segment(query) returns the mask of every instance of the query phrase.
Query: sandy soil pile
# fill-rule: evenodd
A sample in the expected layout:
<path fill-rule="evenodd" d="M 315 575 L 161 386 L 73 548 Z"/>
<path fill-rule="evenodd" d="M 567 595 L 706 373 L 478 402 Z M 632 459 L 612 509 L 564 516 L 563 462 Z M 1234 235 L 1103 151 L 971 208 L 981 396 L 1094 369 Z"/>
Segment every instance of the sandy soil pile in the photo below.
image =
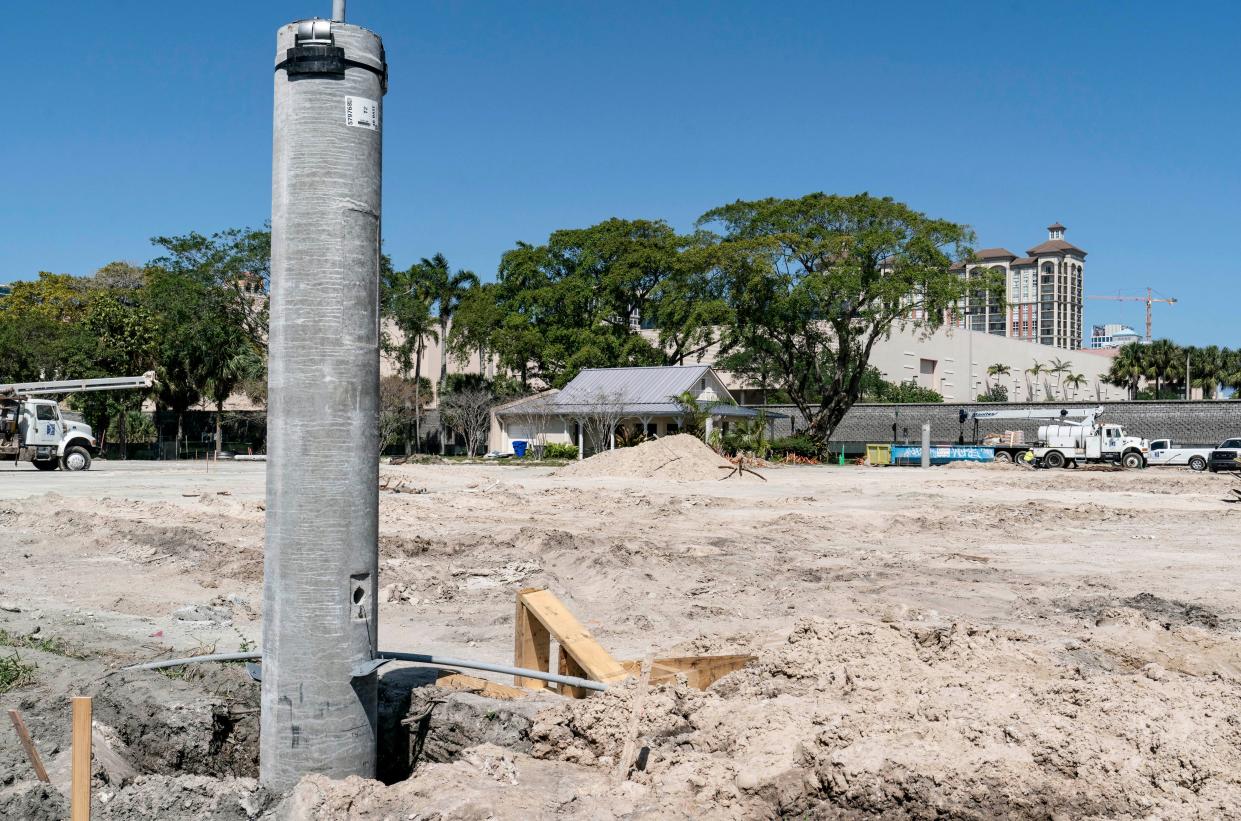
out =
<path fill-rule="evenodd" d="M 665 686 L 646 699 L 640 729 L 651 750 L 648 766 L 634 779 L 689 811 L 696 802 L 715 806 L 732 818 L 834 815 L 842 811 L 897 817 L 1044 817 L 1048 816 L 1225 817 L 1241 805 L 1241 773 L 1234 764 L 1241 749 L 1240 641 L 1194 628 L 1181 628 L 1167 639 L 1182 649 L 1209 644 L 1224 654 L 1210 670 L 1184 674 L 1151 662 L 1140 665 L 1113 649 L 1081 645 L 1051 655 L 1024 633 L 961 623 L 939 628 L 807 619 L 798 624 L 785 645 L 763 653 L 758 663 L 723 680 L 706 693 Z M 534 755 L 608 768 L 621 748 L 631 709 L 631 687 L 544 711 L 534 729 Z M 1129 609 L 1132 631 L 1168 632 Z"/>
<path fill-rule="evenodd" d="M 719 468 L 729 464 L 695 436 L 680 434 L 644 443 L 634 447 L 605 451 L 563 468 L 557 474 L 561 476 L 580 478 L 655 478 L 676 481 L 717 480 L 725 475 Z"/>
<path fill-rule="evenodd" d="M 1174 469 L 1096 473 L 1062 470 L 787 467 L 767 472 L 767 483 L 605 476 L 581 483 L 538 467 L 411 465 L 383 468 L 428 492 L 381 496 L 380 647 L 511 662 L 514 591 L 531 585 L 551 588 L 616 658 L 746 652 L 760 660 L 704 693 L 663 686 L 648 694 L 637 730 L 649 752 L 646 769 L 618 782 L 613 770 L 633 706 L 629 686 L 541 713 L 518 750 L 475 744 L 395 785 L 307 778 L 291 796 L 267 795 L 253 783 L 257 687 L 239 666 L 204 667 L 200 679 L 114 672 L 122 664 L 214 646 L 222 652 L 258 645 L 261 614 L 264 466 L 224 466 L 208 475 L 164 465 L 98 466 L 85 474 L 2 473 L 0 531 L 8 548 L 0 575 L 0 657 L 15 635 L 70 642 L 71 649 L 19 649 L 36 667 L 34 684 L 4 693 L 5 705 L 21 708 L 45 758 L 67 777 L 70 694 L 93 693 L 100 731 L 127 768 L 96 772 L 97 813 L 102 818 L 225 818 L 700 817 L 1236 817 L 1241 801 L 1241 585 L 1235 572 L 1237 507 L 1223 503 L 1233 478 Z M 14 733 L 0 733 L 0 818 L 64 818 L 64 799 L 34 782 Z M 418 687 L 409 667 L 384 667 L 383 680 Z M 703 479 L 724 473 L 713 456 Z"/>

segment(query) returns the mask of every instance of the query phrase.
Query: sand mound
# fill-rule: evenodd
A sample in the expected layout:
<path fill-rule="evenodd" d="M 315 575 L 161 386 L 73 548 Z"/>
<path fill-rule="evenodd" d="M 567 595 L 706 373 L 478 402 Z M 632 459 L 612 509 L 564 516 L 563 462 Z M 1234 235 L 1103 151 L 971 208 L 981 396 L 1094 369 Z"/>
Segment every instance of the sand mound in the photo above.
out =
<path fill-rule="evenodd" d="M 675 481 L 717 480 L 726 474 L 718 468 L 730 464 L 693 435 L 680 434 L 644 443 L 634 447 L 605 451 L 561 469 L 556 475 L 583 478 L 657 478 Z"/>
<path fill-rule="evenodd" d="M 652 687 L 640 713 L 639 734 L 649 744 L 648 767 L 633 778 L 673 806 L 688 798 L 710 799 L 717 817 L 1033 818 L 1055 814 L 1067 817 L 1187 817 L 1228 815 L 1241 799 L 1234 763 L 1239 744 L 1233 714 L 1241 705 L 1241 685 L 1230 667 L 1239 645 L 1231 637 L 1185 627 L 1222 654 L 1202 675 L 1181 673 L 1141 658 L 1112 655 L 1112 669 L 1085 660 L 1103 648 L 1078 649 L 1078 657 L 1058 661 L 1023 633 L 962 623 L 934 628 L 806 618 L 797 624 L 784 645 L 760 651 L 758 662 L 701 692 L 680 685 Z M 632 712 L 633 680 L 588 699 L 561 702 L 539 714 L 531 731 L 532 755 L 608 771 L 625 741 Z M 909 693 L 917 693 L 917 707 L 909 706 Z"/>

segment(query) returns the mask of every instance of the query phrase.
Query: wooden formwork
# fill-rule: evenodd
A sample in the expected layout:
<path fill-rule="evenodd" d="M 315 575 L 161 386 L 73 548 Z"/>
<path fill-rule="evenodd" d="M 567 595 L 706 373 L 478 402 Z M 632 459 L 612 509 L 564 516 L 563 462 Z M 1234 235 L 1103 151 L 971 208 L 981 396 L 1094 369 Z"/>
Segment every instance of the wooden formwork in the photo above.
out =
<path fill-rule="evenodd" d="M 609 684 L 619 682 L 631 675 L 638 676 L 641 670 L 641 661 L 620 662 L 607 652 L 581 623 L 554 594 L 544 589 L 526 588 L 517 592 L 515 623 L 514 666 L 550 673 L 552 640 L 559 645 L 557 673 Z M 745 655 L 697 656 L 654 659 L 651 664 L 650 683 L 659 684 L 675 680 L 678 675 L 685 675 L 689 685 L 702 690 L 721 677 L 750 663 L 756 657 Z M 541 689 L 549 686 L 542 680 L 516 676 L 515 683 L 518 687 Z M 583 698 L 592 691 L 583 688 L 560 684 L 559 692 L 570 697 Z"/>

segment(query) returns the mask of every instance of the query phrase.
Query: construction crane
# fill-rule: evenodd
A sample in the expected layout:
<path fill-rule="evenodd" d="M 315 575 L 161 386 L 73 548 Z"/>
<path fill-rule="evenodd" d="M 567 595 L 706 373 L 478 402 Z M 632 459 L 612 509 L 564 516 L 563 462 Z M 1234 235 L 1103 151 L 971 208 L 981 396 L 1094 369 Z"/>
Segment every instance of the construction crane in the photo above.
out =
<path fill-rule="evenodd" d="M 1157 302 L 1171 305 L 1177 302 L 1177 298 L 1165 298 L 1155 297 L 1152 289 L 1147 287 L 1145 296 L 1124 296 L 1120 295 L 1088 296 L 1086 299 L 1122 301 L 1140 301 L 1145 303 L 1146 318 L 1145 331 L 1145 341 L 1149 343 L 1152 339 L 1152 305 Z"/>

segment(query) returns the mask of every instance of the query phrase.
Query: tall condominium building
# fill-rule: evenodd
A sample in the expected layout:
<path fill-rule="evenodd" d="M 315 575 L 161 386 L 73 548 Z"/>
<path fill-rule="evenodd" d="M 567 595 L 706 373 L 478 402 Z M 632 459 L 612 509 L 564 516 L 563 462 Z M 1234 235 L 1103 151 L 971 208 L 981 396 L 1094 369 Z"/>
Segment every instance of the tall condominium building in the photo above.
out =
<path fill-rule="evenodd" d="M 1007 305 L 1002 309 L 998 300 L 984 290 L 976 291 L 963 301 L 955 319 L 956 326 L 997 335 L 1017 338 L 1067 349 L 1081 349 L 1083 340 L 1083 274 L 1086 252 L 1064 240 L 1065 227 L 1058 223 L 1048 226 L 1048 240 L 1028 250 L 1026 256 L 1021 257 L 1002 247 L 981 249 L 975 253 L 972 261 L 958 266 L 964 277 L 972 278 L 987 269 L 1000 270 L 1007 284 Z"/>

